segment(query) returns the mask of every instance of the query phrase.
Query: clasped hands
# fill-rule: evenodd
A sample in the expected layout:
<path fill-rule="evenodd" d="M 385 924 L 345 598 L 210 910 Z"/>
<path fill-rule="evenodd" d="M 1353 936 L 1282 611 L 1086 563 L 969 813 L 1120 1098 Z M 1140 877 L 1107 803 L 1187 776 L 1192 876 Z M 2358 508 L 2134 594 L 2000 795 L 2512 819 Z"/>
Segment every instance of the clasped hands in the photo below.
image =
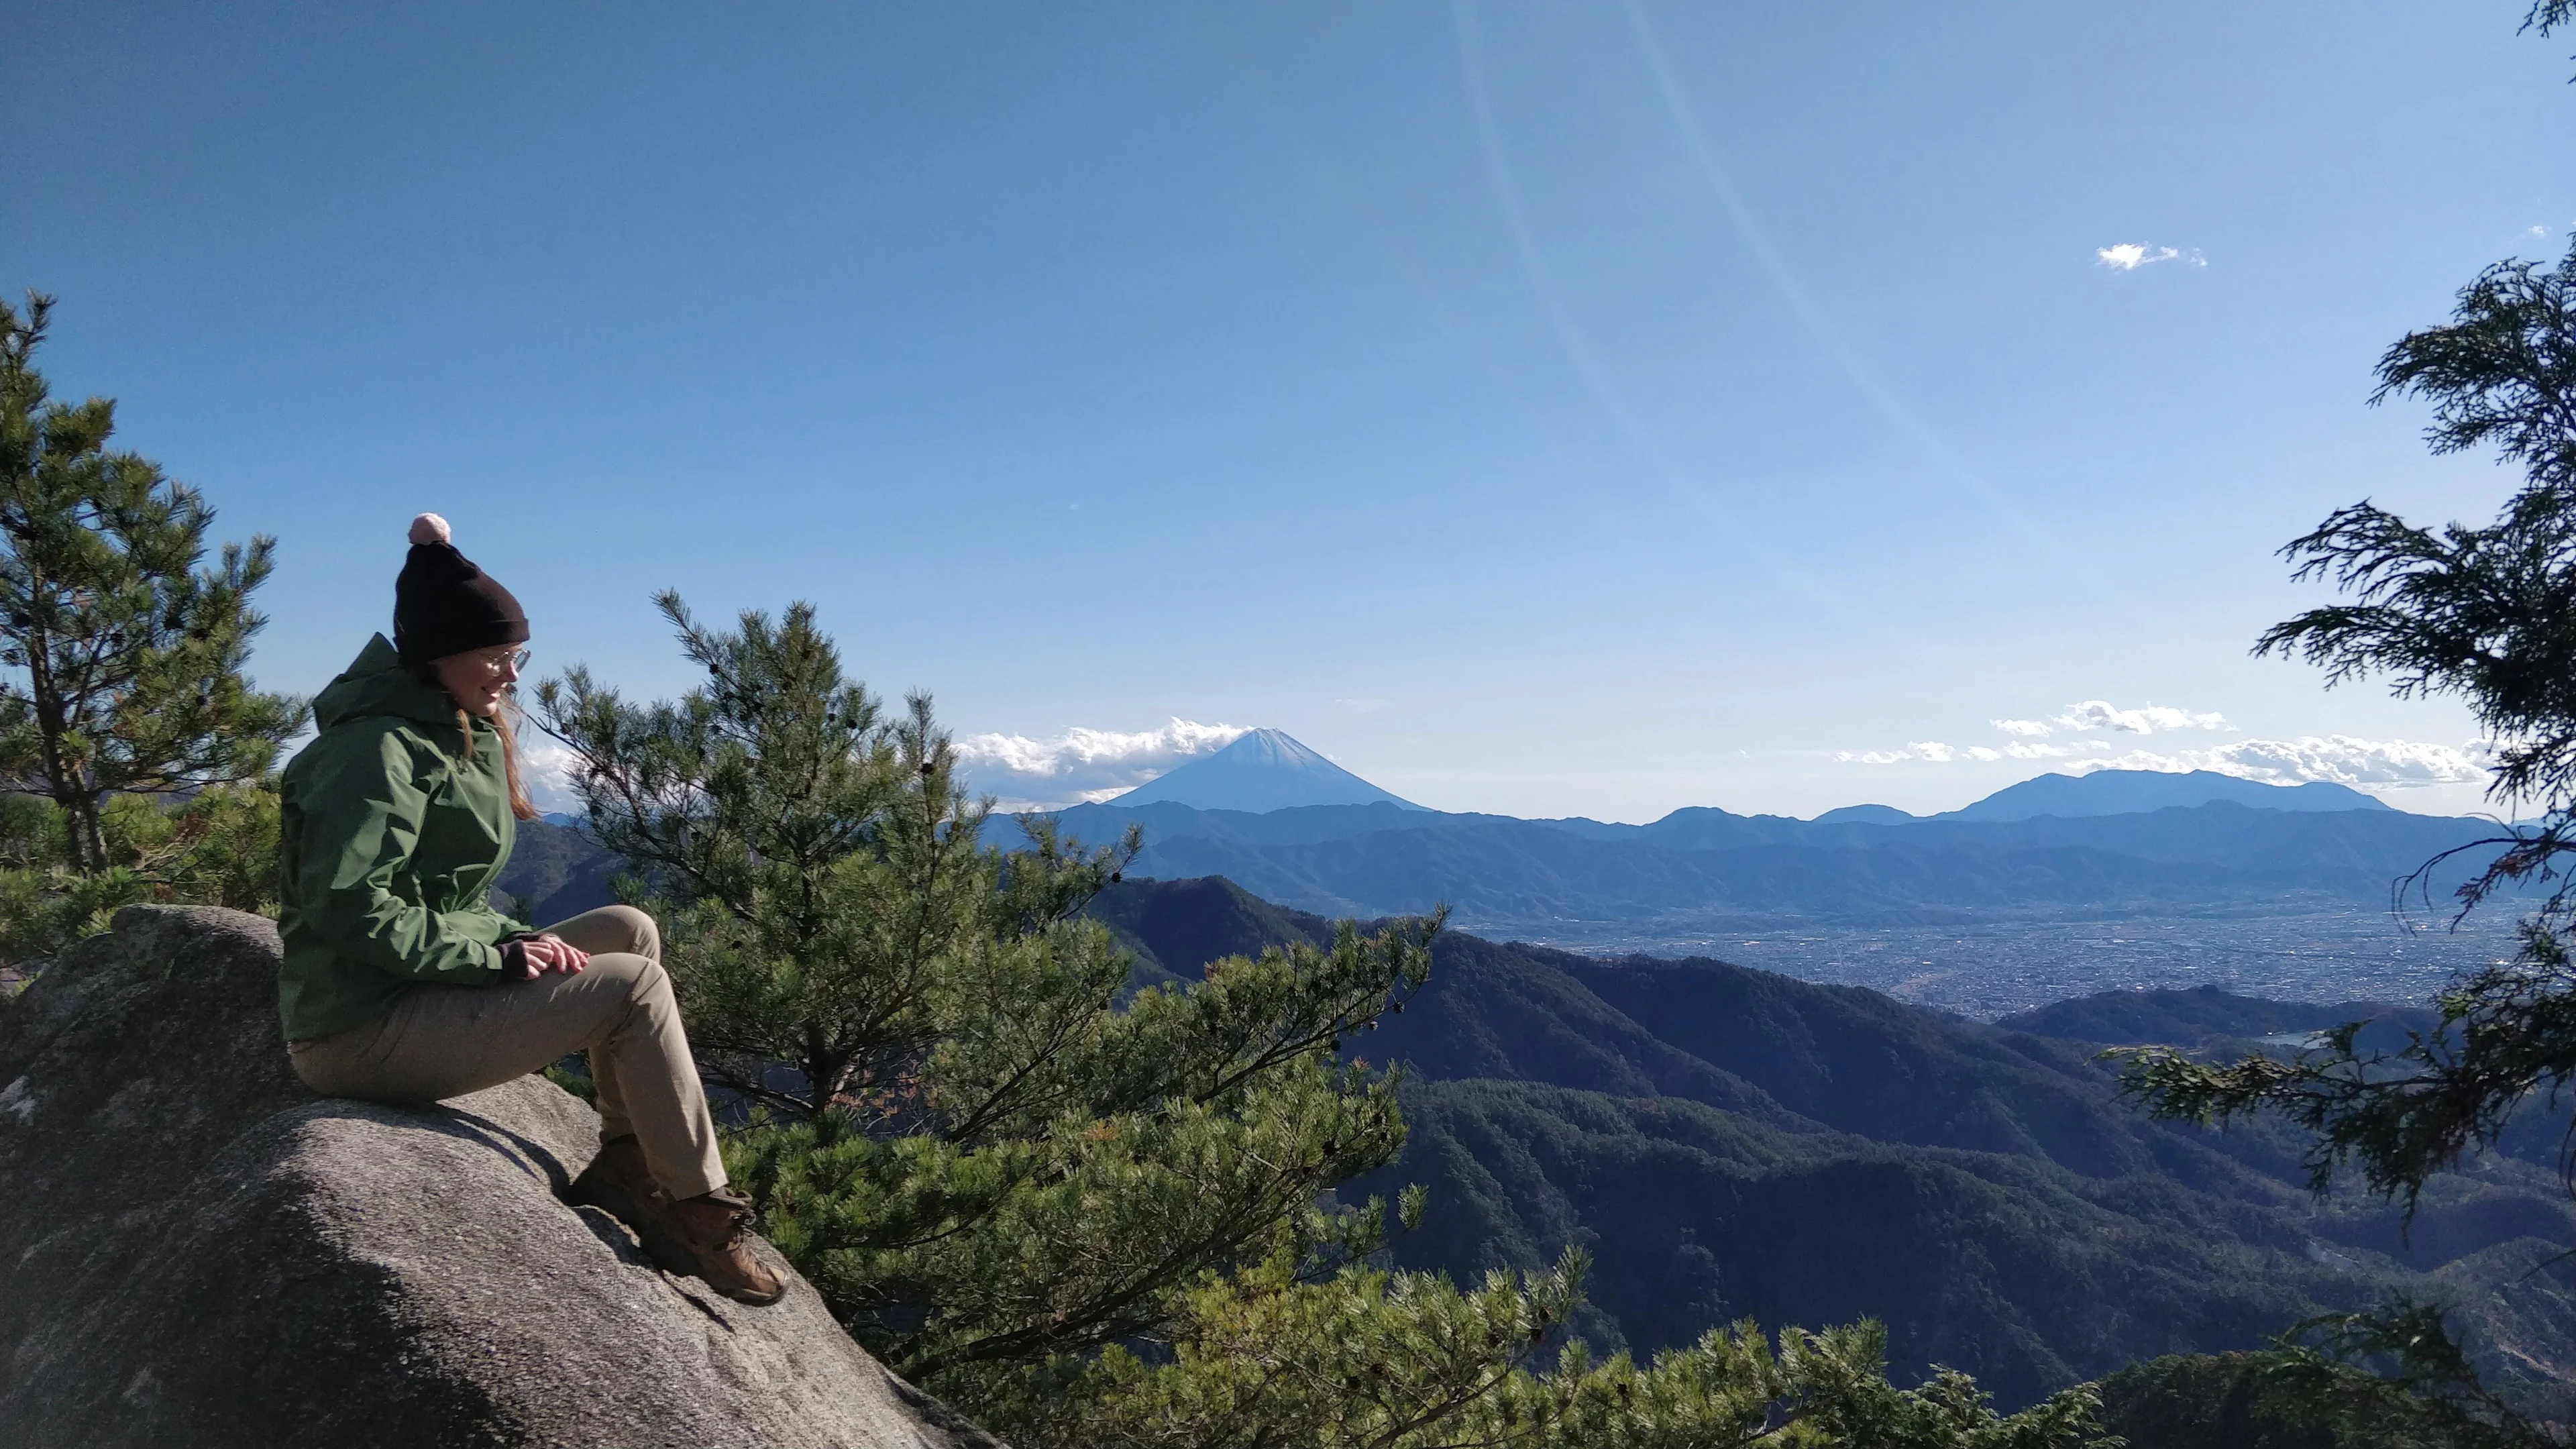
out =
<path fill-rule="evenodd" d="M 505 941 L 500 946 L 504 979 L 531 980 L 549 970 L 575 975 L 586 968 L 590 955 L 554 935 L 538 934 Z"/>

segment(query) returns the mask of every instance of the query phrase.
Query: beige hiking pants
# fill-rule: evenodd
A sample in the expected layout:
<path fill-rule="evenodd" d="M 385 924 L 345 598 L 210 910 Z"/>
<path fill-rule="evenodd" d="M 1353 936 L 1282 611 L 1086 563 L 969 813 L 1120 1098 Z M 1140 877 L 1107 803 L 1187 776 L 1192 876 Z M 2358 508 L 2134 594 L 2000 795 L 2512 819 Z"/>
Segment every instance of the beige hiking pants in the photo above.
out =
<path fill-rule="evenodd" d="M 551 973 L 479 988 L 426 983 L 409 989 L 387 1017 L 333 1035 L 289 1044 L 295 1071 L 317 1094 L 403 1103 L 431 1103 L 486 1088 L 541 1070 L 574 1051 L 588 1051 L 604 1141 L 632 1133 L 658 1185 L 674 1199 L 691 1198 L 727 1184 L 715 1131 L 660 953 L 659 931 L 649 914 L 623 905 L 596 909 L 545 929 L 591 955 L 583 973 Z"/>

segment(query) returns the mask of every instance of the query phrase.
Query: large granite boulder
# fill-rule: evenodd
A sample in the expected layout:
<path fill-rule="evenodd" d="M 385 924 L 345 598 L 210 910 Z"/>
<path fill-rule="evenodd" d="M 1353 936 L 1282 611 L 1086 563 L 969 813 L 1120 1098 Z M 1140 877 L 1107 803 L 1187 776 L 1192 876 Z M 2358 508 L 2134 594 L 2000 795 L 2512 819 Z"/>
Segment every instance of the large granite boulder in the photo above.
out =
<path fill-rule="evenodd" d="M 535 1076 L 434 1107 L 407 1109 L 312 1097 L 288 1070 L 273 1005 L 278 939 L 269 921 L 223 910 L 136 907 L 0 1004 L 0 1444 L 25 1449 L 192 1445 L 276 1449 L 298 1446 L 851 1446 L 939 1449 L 995 1442 L 885 1371 L 838 1328 L 803 1279 L 776 1306 L 745 1307 L 655 1268 L 613 1218 L 559 1199 L 596 1144 L 597 1119 L 588 1106 Z"/>

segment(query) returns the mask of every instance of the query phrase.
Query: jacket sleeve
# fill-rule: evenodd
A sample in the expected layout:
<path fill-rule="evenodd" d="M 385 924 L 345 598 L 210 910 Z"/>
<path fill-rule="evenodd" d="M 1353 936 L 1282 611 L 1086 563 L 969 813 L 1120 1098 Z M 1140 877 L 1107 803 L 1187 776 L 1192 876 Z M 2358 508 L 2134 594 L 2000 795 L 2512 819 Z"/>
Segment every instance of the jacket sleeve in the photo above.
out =
<path fill-rule="evenodd" d="M 408 980 L 463 985 L 490 985 L 502 974 L 497 943 L 514 925 L 489 908 L 436 912 L 396 890 L 417 845 L 428 797 L 417 781 L 412 748 L 390 730 L 319 760 L 299 791 L 299 866 L 292 884 L 301 923 L 342 957 Z"/>

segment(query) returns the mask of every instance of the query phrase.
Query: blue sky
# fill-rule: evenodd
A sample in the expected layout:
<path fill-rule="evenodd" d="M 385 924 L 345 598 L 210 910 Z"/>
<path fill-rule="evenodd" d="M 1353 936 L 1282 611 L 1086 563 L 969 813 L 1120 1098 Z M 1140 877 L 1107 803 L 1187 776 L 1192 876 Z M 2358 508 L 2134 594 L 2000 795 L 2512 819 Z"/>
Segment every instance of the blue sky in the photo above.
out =
<path fill-rule="evenodd" d="M 1644 819 L 1693 803 L 1802 814 L 1864 799 L 1937 810 L 2066 761 L 2207 762 L 2280 778 L 2459 777 L 2474 728 L 2453 703 L 2402 703 L 2245 650 L 2262 626 L 2324 595 L 2286 581 L 2275 547 L 2362 495 L 2432 519 L 2485 515 L 2512 481 L 2484 459 L 2428 459 L 2416 407 L 2363 408 L 2376 355 L 2499 257 L 2558 255 L 2576 218 L 2569 44 L 2514 35 L 2523 4 L 1456 5 L 150 6 L 12 0 L 0 111 L 0 287 L 61 297 L 45 364 L 60 393 L 117 396 L 124 438 L 212 496 L 222 532 L 280 538 L 257 676 L 272 687 L 318 688 L 387 614 L 406 519 L 430 508 L 531 607 L 541 667 L 581 660 L 640 695 L 687 683 L 646 596 L 673 585 L 708 615 L 812 599 L 873 687 L 926 690 L 989 762 L 1090 763 L 994 781 L 1014 797 L 1102 787 L 1249 725 L 1280 726 L 1390 790 L 1440 808 Z M 2465 808 L 2476 787 L 2389 788 L 2409 808 Z"/>

